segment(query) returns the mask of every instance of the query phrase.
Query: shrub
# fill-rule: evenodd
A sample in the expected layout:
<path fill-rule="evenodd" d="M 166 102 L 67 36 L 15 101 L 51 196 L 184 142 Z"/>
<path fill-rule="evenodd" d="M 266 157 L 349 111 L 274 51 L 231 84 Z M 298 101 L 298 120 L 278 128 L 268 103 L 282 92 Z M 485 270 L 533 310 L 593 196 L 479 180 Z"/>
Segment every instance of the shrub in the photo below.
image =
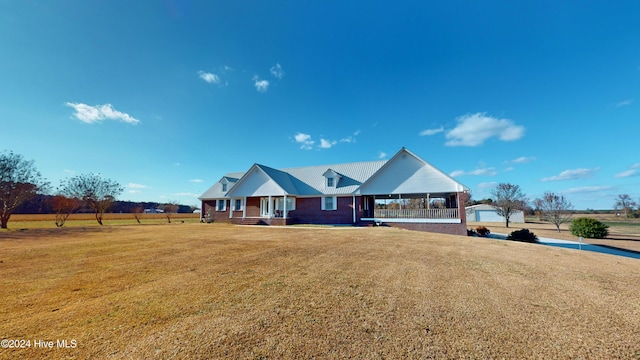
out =
<path fill-rule="evenodd" d="M 517 230 L 512 232 L 508 235 L 506 239 L 508 240 L 524 242 L 531 243 L 538 243 L 538 237 L 532 232 L 527 229 L 520 229 L 522 230 Z"/>
<path fill-rule="evenodd" d="M 490 234 L 490 230 L 484 226 L 480 226 L 475 229 L 478 236 L 485 237 L 489 234 Z"/>
<path fill-rule="evenodd" d="M 608 229 L 609 226 L 595 219 L 582 217 L 584 218 L 577 218 L 573 220 L 570 226 L 570 230 L 572 234 L 579 237 L 600 239 L 604 238 L 609 234 Z"/>

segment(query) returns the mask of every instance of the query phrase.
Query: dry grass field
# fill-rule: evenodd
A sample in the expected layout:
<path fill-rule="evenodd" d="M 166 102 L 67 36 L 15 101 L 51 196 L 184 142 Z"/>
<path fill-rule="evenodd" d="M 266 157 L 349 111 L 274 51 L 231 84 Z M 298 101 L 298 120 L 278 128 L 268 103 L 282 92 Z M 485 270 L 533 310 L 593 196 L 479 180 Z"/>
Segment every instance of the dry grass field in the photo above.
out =
<path fill-rule="evenodd" d="M 281 359 L 294 358 L 590 358 L 640 358 L 640 260 L 522 243 L 424 233 L 388 228 L 239 227 L 230 225 L 177 223 L 164 225 L 83 227 L 0 231 L 0 333 L 2 338 L 31 340 L 30 349 L 1 348 L 0 358 L 78 358 L 177 358 Z M 76 348 L 35 348 L 34 340 L 54 341 L 65 340 Z"/>
<path fill-rule="evenodd" d="M 55 219 L 55 214 L 13 214 L 10 218 L 7 228 L 14 229 L 56 228 Z M 75 227 L 100 226 L 97 222 L 93 213 L 71 214 L 63 227 Z M 103 220 L 104 225 L 114 225 L 137 224 L 133 214 L 129 213 L 105 213 Z M 141 214 L 141 224 L 158 224 L 167 223 L 167 216 L 161 214 Z M 199 222 L 200 215 L 189 213 L 171 214 L 171 222 Z"/>

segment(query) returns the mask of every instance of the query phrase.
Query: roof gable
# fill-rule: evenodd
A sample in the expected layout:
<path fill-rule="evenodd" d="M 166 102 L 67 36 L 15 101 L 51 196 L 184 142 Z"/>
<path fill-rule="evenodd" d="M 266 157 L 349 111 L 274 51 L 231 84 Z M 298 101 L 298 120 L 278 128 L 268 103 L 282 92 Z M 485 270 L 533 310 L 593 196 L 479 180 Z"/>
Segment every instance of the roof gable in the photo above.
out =
<path fill-rule="evenodd" d="M 259 196 L 266 196 L 273 195 L 278 196 L 297 193 L 297 189 L 286 172 L 275 169 L 262 165 L 254 164 L 251 168 L 226 195 L 230 197 Z"/>
<path fill-rule="evenodd" d="M 201 200 L 216 199 L 225 198 L 228 191 L 235 186 L 240 177 L 241 177 L 246 173 L 231 173 L 225 175 L 208 189 L 199 197 L 197 197 Z M 227 184 L 227 191 L 223 191 L 223 187 L 222 184 Z"/>
<path fill-rule="evenodd" d="M 395 155 L 360 187 L 359 193 L 364 195 L 387 194 L 434 193 L 455 192 L 468 190 L 468 188 L 406 149 L 403 148 Z"/>

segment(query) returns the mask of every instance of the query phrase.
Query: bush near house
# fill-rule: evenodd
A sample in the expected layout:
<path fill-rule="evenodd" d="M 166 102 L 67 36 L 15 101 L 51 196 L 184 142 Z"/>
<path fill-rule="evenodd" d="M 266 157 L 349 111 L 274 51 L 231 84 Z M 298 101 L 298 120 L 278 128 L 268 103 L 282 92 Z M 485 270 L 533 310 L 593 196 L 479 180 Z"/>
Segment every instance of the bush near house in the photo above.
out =
<path fill-rule="evenodd" d="M 517 230 L 512 232 L 507 236 L 506 240 L 518 241 L 522 242 L 533 243 L 538 243 L 538 239 L 537 235 L 536 235 L 528 229 L 520 229 L 522 230 Z"/>
<path fill-rule="evenodd" d="M 490 234 L 490 230 L 484 226 L 479 226 L 475 229 L 478 236 L 485 237 Z"/>
<path fill-rule="evenodd" d="M 577 218 L 573 220 L 570 226 L 570 230 L 572 234 L 579 237 L 601 239 L 605 238 L 609 234 L 608 229 L 609 226 L 595 219 L 583 217 L 581 218 Z"/>

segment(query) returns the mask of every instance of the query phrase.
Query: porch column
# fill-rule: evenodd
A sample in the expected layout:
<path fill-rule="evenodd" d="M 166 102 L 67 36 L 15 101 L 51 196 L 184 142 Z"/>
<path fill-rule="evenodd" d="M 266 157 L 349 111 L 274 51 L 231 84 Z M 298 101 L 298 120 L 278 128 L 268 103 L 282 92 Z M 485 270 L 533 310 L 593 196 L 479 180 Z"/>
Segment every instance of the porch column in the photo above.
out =
<path fill-rule="evenodd" d="M 430 209 L 430 195 L 428 192 L 427 197 L 427 209 Z"/>
<path fill-rule="evenodd" d="M 355 225 L 356 221 L 356 199 L 355 195 L 352 196 L 353 212 L 353 222 Z"/>
<path fill-rule="evenodd" d="M 402 203 L 401 194 L 398 194 L 398 200 L 399 198 L 398 206 L 399 204 L 399 209 L 402 209 Z"/>
<path fill-rule="evenodd" d="M 268 217 L 271 218 L 273 214 L 273 208 L 272 197 L 270 194 L 268 197 Z"/>
<path fill-rule="evenodd" d="M 285 193 L 284 197 L 283 206 L 283 218 L 286 219 L 287 219 L 287 197 Z"/>
<path fill-rule="evenodd" d="M 244 199 L 243 208 L 243 219 L 247 218 L 246 217 L 246 212 L 247 202 L 247 198 L 245 195 Z"/>
<path fill-rule="evenodd" d="M 234 199 L 232 198 L 230 199 L 229 210 L 229 218 L 232 218 L 233 216 L 234 203 Z"/>

